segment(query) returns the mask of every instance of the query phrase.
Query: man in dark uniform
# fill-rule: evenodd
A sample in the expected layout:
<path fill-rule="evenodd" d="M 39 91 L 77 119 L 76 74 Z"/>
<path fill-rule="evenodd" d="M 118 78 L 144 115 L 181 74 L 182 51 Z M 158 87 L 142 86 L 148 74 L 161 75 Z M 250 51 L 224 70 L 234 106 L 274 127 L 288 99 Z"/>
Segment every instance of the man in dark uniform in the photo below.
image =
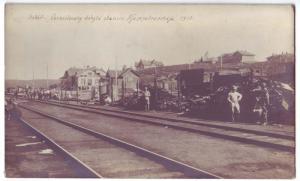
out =
<path fill-rule="evenodd" d="M 256 102 L 254 106 L 253 112 L 258 114 L 258 119 L 259 119 L 257 123 L 261 123 L 262 120 L 264 126 L 265 125 L 269 124 L 268 112 L 269 110 L 270 102 L 270 98 L 269 91 L 265 83 L 263 83 L 262 86 L 258 86 L 257 88 L 253 90 L 255 93 Z"/>

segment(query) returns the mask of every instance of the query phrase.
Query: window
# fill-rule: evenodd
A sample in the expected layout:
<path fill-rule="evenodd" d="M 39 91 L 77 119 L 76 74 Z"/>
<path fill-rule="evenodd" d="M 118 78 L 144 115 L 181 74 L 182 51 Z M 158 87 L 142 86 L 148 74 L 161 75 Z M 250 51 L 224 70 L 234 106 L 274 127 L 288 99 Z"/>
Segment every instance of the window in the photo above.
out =
<path fill-rule="evenodd" d="M 92 84 L 92 79 L 88 79 L 88 86 L 91 86 Z"/>
<path fill-rule="evenodd" d="M 133 78 L 131 77 L 127 77 L 127 82 L 129 82 L 133 81 Z"/>
<path fill-rule="evenodd" d="M 205 73 L 203 77 L 203 82 L 210 82 L 210 74 L 206 73 Z"/>

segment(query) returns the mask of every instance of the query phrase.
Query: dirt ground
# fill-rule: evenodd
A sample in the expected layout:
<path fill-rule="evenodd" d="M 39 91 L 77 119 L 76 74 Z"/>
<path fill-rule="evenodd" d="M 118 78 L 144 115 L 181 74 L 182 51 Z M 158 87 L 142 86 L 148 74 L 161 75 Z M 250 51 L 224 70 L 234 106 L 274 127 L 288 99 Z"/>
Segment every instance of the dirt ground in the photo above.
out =
<path fill-rule="evenodd" d="M 74 178 L 79 177 L 72 170 L 69 166 L 66 160 L 56 153 L 42 140 L 37 137 L 27 128 L 21 123 L 15 120 L 6 120 L 5 123 L 5 176 L 8 178 Z"/>

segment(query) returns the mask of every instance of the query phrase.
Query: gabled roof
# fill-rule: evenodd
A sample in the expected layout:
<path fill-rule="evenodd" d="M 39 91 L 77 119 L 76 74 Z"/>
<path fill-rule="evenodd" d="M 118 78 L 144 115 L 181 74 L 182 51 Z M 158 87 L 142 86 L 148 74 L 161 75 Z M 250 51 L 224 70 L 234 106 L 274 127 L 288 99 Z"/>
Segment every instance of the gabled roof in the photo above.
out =
<path fill-rule="evenodd" d="M 158 61 L 154 60 L 156 59 L 150 60 L 144 60 L 140 59 L 140 61 L 135 63 L 135 66 L 140 66 L 141 64 L 145 66 L 151 66 L 152 65 L 161 66 L 164 64 L 162 62 Z"/>
<path fill-rule="evenodd" d="M 118 79 L 119 78 L 123 78 L 123 76 L 126 72 L 130 71 L 131 72 L 137 76 L 139 77 L 140 75 L 135 71 L 131 68 L 128 68 L 122 71 L 120 70 L 115 71 L 117 70 L 107 70 L 106 77 L 110 77 L 115 78 L 117 72 Z"/>
<path fill-rule="evenodd" d="M 105 73 L 105 72 L 102 68 L 98 68 L 94 66 L 93 67 L 89 67 L 83 68 L 72 67 L 67 70 L 69 75 L 69 76 L 73 76 L 77 73 L 78 74 L 80 74 L 86 71 L 92 71 L 98 73 L 96 72 L 101 72 Z"/>
<path fill-rule="evenodd" d="M 135 71 L 131 68 L 126 68 L 128 69 L 123 70 L 118 77 L 121 78 L 122 78 L 125 73 L 129 71 L 130 71 L 134 74 L 139 77 L 140 75 Z"/>
<path fill-rule="evenodd" d="M 223 56 L 221 57 L 228 57 L 233 56 L 234 53 L 226 53 L 221 55 Z"/>
<path fill-rule="evenodd" d="M 238 53 L 239 54 L 243 55 L 244 56 L 254 56 L 254 54 L 249 52 L 245 50 L 239 50 L 231 53 L 227 53 L 220 55 L 223 57 L 229 57 L 233 56 L 233 55 Z"/>
<path fill-rule="evenodd" d="M 241 55 L 248 56 L 254 56 L 254 54 L 249 52 L 245 50 L 241 50 L 234 52 L 236 53 L 240 53 Z"/>
<path fill-rule="evenodd" d="M 98 72 L 103 72 L 106 73 L 104 72 L 106 71 L 101 68 L 96 68 L 95 71 Z"/>
<path fill-rule="evenodd" d="M 122 71 L 120 70 L 107 70 L 106 75 L 108 77 L 115 77 L 117 73 L 117 77 L 118 76 L 120 75 Z"/>
<path fill-rule="evenodd" d="M 280 61 L 287 62 L 294 62 L 295 59 L 294 54 L 288 53 L 283 53 L 281 54 L 277 54 L 267 57 L 268 62 L 269 61 L 276 60 L 276 59 Z"/>
<path fill-rule="evenodd" d="M 81 68 L 72 67 L 67 70 L 70 77 L 71 76 L 72 76 L 76 74 L 76 73 L 79 74 L 83 72 L 84 70 L 85 69 Z"/>

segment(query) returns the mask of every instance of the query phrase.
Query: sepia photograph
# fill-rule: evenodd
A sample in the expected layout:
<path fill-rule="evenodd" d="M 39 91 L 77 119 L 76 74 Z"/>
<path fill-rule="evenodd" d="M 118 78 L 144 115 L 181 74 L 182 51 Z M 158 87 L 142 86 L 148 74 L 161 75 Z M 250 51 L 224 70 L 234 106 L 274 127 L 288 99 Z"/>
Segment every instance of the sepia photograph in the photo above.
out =
<path fill-rule="evenodd" d="M 296 179 L 295 148 L 295 4 L 185 4 L 181 3 L 165 4 L 161 3 L 131 4 L 71 3 L 67 4 L 51 3 L 6 3 L 4 9 L 4 44 L 5 120 L 3 125 L 5 130 L 5 165 L 5 178 L 105 178 L 130 179 L 134 178 L 147 179 Z"/>

